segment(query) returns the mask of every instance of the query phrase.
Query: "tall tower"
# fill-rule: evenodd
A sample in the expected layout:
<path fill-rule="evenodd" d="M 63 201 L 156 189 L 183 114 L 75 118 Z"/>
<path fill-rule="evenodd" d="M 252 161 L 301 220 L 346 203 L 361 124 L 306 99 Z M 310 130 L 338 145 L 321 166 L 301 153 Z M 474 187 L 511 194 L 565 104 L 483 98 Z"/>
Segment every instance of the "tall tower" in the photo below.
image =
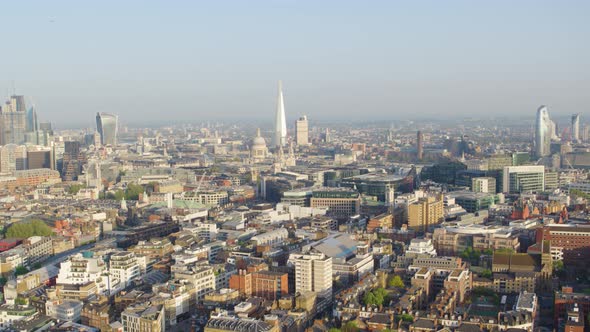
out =
<path fill-rule="evenodd" d="M 20 96 L 12 95 L 2 108 L 0 106 L 0 145 L 13 144 L 24 144 L 26 128 L 26 109 L 24 96 Z"/>
<path fill-rule="evenodd" d="M 417 134 L 417 158 L 418 160 L 422 160 L 423 156 L 423 135 L 421 131 L 418 131 Z"/>
<path fill-rule="evenodd" d="M 114 146 L 117 144 L 118 128 L 118 116 L 112 114 L 106 113 L 97 113 L 96 118 L 97 126 L 97 130 L 101 137 L 101 145 L 110 145 Z"/>
<path fill-rule="evenodd" d="M 548 111 L 546 106 L 543 105 L 538 108 L 537 113 L 535 127 L 535 138 L 534 142 L 535 148 L 535 156 L 539 158 L 547 156 L 550 154 L 551 134 L 551 122 L 549 116 Z"/>
<path fill-rule="evenodd" d="M 296 130 L 296 144 L 299 145 L 308 145 L 309 143 L 309 127 L 308 120 L 306 116 L 307 115 L 304 115 L 298 119 L 295 124 Z"/>
<path fill-rule="evenodd" d="M 286 145 L 287 133 L 286 120 L 284 104 L 282 89 L 282 83 L 283 82 L 279 81 L 278 86 L 278 90 L 277 107 L 275 119 L 275 134 L 273 143 L 275 147 L 282 146 Z"/>
<path fill-rule="evenodd" d="M 572 115 L 571 120 L 571 127 L 572 141 L 575 142 L 580 142 L 580 130 L 579 132 L 580 126 L 580 113 Z"/>

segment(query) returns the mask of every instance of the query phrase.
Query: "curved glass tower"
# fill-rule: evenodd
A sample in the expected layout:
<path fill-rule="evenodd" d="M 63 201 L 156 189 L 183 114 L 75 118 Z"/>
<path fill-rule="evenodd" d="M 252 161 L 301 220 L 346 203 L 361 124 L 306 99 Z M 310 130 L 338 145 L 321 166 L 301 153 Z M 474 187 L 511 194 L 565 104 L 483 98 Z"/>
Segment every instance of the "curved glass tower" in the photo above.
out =
<path fill-rule="evenodd" d="M 579 128 L 580 126 L 580 114 L 574 114 L 571 118 L 571 129 L 572 141 L 575 142 L 580 142 Z"/>
<path fill-rule="evenodd" d="M 273 144 L 277 147 L 286 145 L 287 133 L 286 120 L 284 104 L 282 89 L 282 83 L 283 82 L 279 81 L 278 97 L 277 102 L 277 109 L 275 119 L 274 141 Z"/>
<path fill-rule="evenodd" d="M 110 145 L 114 146 L 117 144 L 118 124 L 118 117 L 115 115 L 107 113 L 97 113 L 96 117 L 97 125 L 97 130 L 101 137 L 101 145 Z"/>
<path fill-rule="evenodd" d="M 535 155 L 539 158 L 544 157 L 550 155 L 551 133 L 551 122 L 549 116 L 548 111 L 546 106 L 543 105 L 538 108 L 537 112 L 535 130 Z"/>

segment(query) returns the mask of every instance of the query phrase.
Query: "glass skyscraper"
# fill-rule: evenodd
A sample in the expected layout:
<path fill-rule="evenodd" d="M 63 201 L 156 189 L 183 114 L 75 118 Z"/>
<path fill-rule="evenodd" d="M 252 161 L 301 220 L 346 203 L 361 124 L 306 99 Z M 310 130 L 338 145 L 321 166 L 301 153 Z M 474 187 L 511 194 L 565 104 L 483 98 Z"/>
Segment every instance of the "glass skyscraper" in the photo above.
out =
<path fill-rule="evenodd" d="M 118 116 L 112 114 L 106 113 L 97 113 L 96 117 L 97 125 L 97 130 L 101 137 L 101 145 L 110 145 L 114 146 L 117 144 L 118 126 Z"/>

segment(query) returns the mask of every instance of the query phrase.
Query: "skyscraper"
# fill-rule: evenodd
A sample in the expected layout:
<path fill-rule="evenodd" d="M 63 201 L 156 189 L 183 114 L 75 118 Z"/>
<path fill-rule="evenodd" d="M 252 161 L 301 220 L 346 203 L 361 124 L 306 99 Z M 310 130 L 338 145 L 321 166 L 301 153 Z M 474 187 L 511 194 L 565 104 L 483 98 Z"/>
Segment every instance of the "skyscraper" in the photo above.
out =
<path fill-rule="evenodd" d="M 282 83 L 283 82 L 279 81 L 278 86 L 278 92 L 277 107 L 275 119 L 275 134 L 273 143 L 275 147 L 282 146 L 286 145 L 287 133 L 286 120 L 284 104 L 282 89 Z"/>
<path fill-rule="evenodd" d="M 83 165 L 84 159 L 84 155 L 81 151 L 80 142 L 74 141 L 65 141 L 64 144 L 64 152 L 62 160 L 62 181 L 76 181 L 81 173 Z"/>
<path fill-rule="evenodd" d="M 117 144 L 118 126 L 118 117 L 115 115 L 107 113 L 97 113 L 96 117 L 97 125 L 97 130 L 101 137 L 101 145 L 110 145 L 114 146 Z"/>
<path fill-rule="evenodd" d="M 26 117 L 26 131 L 29 132 L 34 132 L 38 131 L 38 124 L 37 115 L 36 111 L 34 107 L 32 107 L 27 110 Z"/>
<path fill-rule="evenodd" d="M 298 119 L 295 124 L 296 130 L 296 144 L 299 145 L 308 145 L 309 143 L 309 128 L 308 121 L 306 115 L 304 115 Z"/>
<path fill-rule="evenodd" d="M 551 122 L 549 116 L 548 111 L 546 106 L 543 105 L 538 108 L 537 113 L 535 128 L 535 133 L 534 148 L 536 157 L 540 158 L 550 155 L 551 133 Z"/>
<path fill-rule="evenodd" d="M 26 110 L 24 96 L 19 96 L 13 95 L 0 110 L 0 145 L 11 144 L 20 144 L 24 143 L 26 127 Z"/>
<path fill-rule="evenodd" d="M 579 113 L 577 114 L 572 115 L 571 120 L 571 129 L 572 141 L 575 142 L 580 142 L 580 115 Z"/>
<path fill-rule="evenodd" d="M 418 160 L 422 160 L 423 156 L 423 135 L 420 130 L 417 133 L 417 158 Z"/>

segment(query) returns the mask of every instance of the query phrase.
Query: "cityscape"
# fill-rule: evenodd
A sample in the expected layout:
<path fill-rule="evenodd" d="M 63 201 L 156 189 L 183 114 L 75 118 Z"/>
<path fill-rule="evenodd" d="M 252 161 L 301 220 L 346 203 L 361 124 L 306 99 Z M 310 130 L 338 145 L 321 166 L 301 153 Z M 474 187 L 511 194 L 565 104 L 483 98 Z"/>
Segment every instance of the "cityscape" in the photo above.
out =
<path fill-rule="evenodd" d="M 519 104 L 511 97 L 486 91 L 507 104 L 507 112 L 473 111 L 466 114 L 433 100 L 440 112 L 428 114 L 408 109 L 377 114 L 369 106 L 351 111 L 344 105 L 358 96 L 360 104 L 371 98 L 361 72 L 356 89 L 326 92 L 341 96 L 345 102 L 323 95 L 322 83 L 300 80 L 295 66 L 270 80 L 251 78 L 254 85 L 265 83 L 263 95 L 274 97 L 246 99 L 240 114 L 195 109 L 190 119 L 174 111 L 175 95 L 168 95 L 166 86 L 156 113 L 132 103 L 137 91 L 123 91 L 119 101 L 104 90 L 104 102 L 77 106 L 75 113 L 56 109 L 55 100 L 68 107 L 67 97 L 57 94 L 51 99 L 51 83 L 42 89 L 33 83 L 11 82 L 10 93 L 0 96 L 0 331 L 162 332 L 590 331 L 590 114 L 586 112 L 588 95 L 571 98 L 571 105 L 554 96 L 529 100 L 513 114 L 509 109 Z M 253 2 L 252 7 L 279 6 L 285 22 L 299 9 L 325 10 L 309 3 Z M 324 13 L 326 22 L 305 18 L 316 28 L 340 21 Z M 122 4 L 121 11 L 139 10 L 131 24 L 148 11 Z M 256 95 L 236 72 L 236 80 L 226 84 L 244 85 L 243 90 Z M 51 15 L 47 25 L 60 24 L 65 18 Z M 380 2 L 366 3 L 376 9 L 391 9 Z M 588 75 L 588 69 L 578 62 L 580 75 Z M 573 26 L 579 17 L 563 15 Z M 190 12 L 188 4 L 169 3 Z M 353 34 L 354 48 L 363 47 Z M 220 65 L 228 55 L 219 51 Z M 91 85 L 71 88 L 92 90 Z M 43 86 L 43 71 L 37 80 Z"/>

